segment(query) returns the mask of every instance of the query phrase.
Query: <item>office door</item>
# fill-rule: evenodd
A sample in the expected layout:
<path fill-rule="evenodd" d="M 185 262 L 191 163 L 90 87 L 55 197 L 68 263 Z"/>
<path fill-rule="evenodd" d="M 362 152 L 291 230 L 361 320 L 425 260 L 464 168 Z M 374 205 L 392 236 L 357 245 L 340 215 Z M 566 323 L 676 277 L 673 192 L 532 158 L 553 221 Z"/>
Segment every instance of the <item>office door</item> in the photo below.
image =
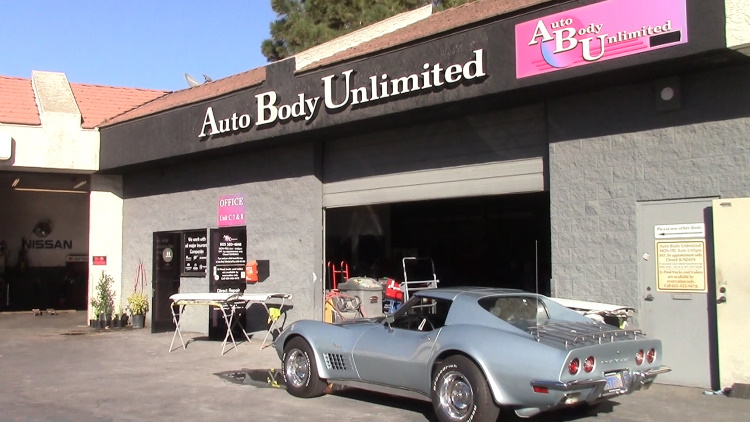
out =
<path fill-rule="evenodd" d="M 180 255 L 181 232 L 154 232 L 153 237 L 153 256 L 152 311 L 151 332 L 158 332 L 173 331 L 175 327 L 172 319 L 171 302 L 168 298 L 173 294 L 178 293 L 180 284 L 181 259 Z"/>

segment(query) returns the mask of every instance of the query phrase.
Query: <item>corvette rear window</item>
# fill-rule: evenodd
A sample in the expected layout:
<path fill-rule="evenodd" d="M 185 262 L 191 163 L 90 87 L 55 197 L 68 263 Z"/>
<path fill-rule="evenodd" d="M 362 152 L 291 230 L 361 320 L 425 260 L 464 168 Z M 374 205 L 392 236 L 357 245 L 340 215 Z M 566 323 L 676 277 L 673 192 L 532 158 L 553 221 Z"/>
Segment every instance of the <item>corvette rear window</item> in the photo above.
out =
<path fill-rule="evenodd" d="M 503 296 L 499 297 L 487 297 L 479 300 L 479 305 L 493 315 L 507 322 L 517 326 L 523 328 L 540 323 L 549 319 L 546 309 L 543 303 L 535 297 L 521 296 Z"/>

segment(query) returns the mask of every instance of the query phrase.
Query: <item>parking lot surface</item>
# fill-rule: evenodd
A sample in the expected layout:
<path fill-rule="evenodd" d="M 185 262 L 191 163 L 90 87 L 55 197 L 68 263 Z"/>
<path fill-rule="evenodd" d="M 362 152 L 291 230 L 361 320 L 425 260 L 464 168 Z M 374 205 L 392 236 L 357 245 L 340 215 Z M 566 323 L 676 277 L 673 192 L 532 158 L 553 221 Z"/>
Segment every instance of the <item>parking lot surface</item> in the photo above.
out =
<path fill-rule="evenodd" d="M 305 400 L 292 397 L 284 389 L 279 375 L 280 361 L 271 347 L 260 350 L 262 337 L 238 344 L 235 350 L 230 343 L 225 354 L 221 355 L 221 342 L 209 340 L 200 333 L 183 333 L 188 348 L 183 349 L 178 338 L 173 349 L 169 351 L 173 333 L 152 334 L 149 329 L 94 330 L 87 327 L 84 312 L 62 312 L 57 315 L 34 316 L 30 313 L 0 313 L 0 421 L 228 421 L 232 420 L 271 421 L 433 421 L 432 410 L 429 403 L 351 389 L 340 390 L 319 398 Z M 750 421 L 750 400 L 706 395 L 703 389 L 656 385 L 649 390 L 617 398 L 588 411 L 547 413 L 527 420 L 534 421 Z M 502 413 L 501 420 L 520 420 L 511 413 Z"/>

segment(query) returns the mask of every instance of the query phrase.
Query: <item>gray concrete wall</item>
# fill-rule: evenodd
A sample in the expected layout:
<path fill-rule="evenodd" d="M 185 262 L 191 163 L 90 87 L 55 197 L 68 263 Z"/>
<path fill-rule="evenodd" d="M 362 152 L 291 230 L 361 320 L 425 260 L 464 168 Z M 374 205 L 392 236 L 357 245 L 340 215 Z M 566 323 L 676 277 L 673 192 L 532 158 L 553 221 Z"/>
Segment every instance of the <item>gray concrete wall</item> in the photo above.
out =
<path fill-rule="evenodd" d="M 750 82 L 748 65 L 686 75 L 678 78 L 679 107 L 666 111 L 658 98 L 660 81 L 647 82 L 576 95 L 548 101 L 548 114 L 550 133 L 550 175 L 553 295 L 634 306 L 639 304 L 636 204 L 640 201 L 704 197 L 750 197 Z"/>
<path fill-rule="evenodd" d="M 282 292 L 294 294 L 293 307 L 289 312 L 289 321 L 304 318 L 319 318 L 322 314 L 321 236 L 322 220 L 322 186 L 314 170 L 318 152 L 315 142 L 241 153 L 127 175 L 124 180 L 123 289 L 126 293 L 132 291 L 138 260 L 143 260 L 149 282 L 148 289 L 152 287 L 152 232 L 217 227 L 218 198 L 222 195 L 244 194 L 246 201 L 247 255 L 250 259 L 266 259 L 270 261 L 270 276 L 266 281 L 246 287 L 248 292 Z M 208 328 L 208 310 L 202 307 L 187 309 L 182 326 L 184 330 L 207 333 Z M 210 288 L 208 278 L 181 278 L 180 292 L 207 292 Z"/>

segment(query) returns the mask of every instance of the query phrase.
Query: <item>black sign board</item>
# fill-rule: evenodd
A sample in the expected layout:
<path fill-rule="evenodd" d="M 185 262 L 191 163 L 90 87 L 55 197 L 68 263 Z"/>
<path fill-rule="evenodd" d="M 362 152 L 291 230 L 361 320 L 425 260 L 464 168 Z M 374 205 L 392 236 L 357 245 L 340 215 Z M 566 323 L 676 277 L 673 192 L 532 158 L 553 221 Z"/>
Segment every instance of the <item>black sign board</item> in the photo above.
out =
<path fill-rule="evenodd" d="M 211 292 L 242 292 L 245 288 L 246 240 L 246 229 L 243 225 L 242 227 L 229 227 L 214 229 L 211 230 L 211 273 L 210 279 L 211 287 Z"/>
<path fill-rule="evenodd" d="M 208 262 L 208 241 L 207 230 L 196 230 L 184 231 L 182 234 L 183 259 L 182 272 L 181 276 L 190 277 L 201 277 L 205 276 Z"/>

